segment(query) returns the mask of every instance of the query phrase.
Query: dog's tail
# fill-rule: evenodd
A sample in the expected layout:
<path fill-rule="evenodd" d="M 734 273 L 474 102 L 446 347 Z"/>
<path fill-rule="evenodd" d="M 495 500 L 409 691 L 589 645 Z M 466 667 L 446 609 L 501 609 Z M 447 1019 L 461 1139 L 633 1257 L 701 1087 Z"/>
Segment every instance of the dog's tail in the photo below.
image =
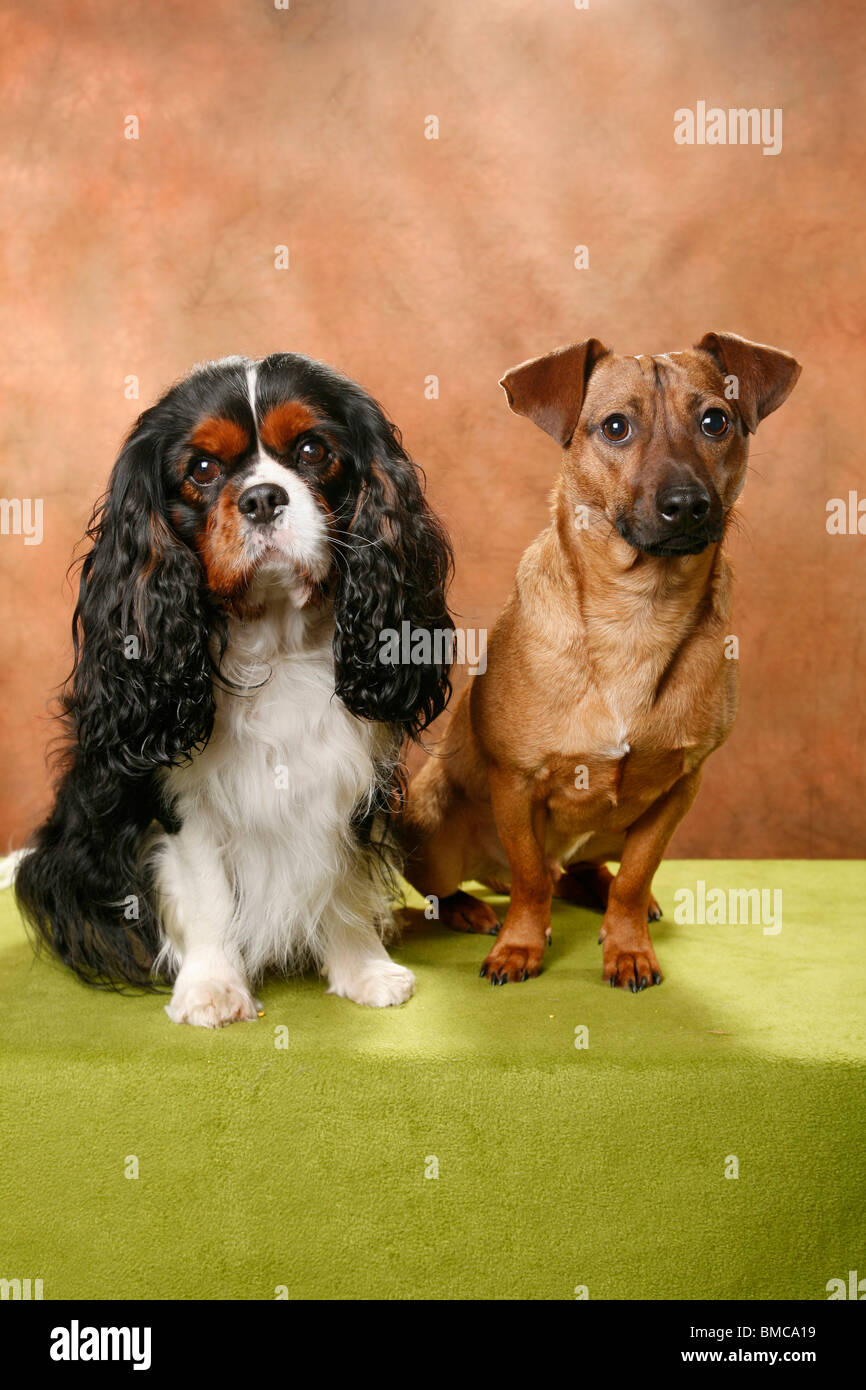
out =
<path fill-rule="evenodd" d="M 38 946 L 46 947 L 85 982 L 104 988 L 156 989 L 153 967 L 160 945 L 160 931 L 152 893 L 141 858 L 142 841 L 153 816 L 152 796 L 148 784 L 121 780 L 101 805 L 95 804 L 92 785 L 79 759 L 73 762 L 60 785 L 54 810 L 34 838 L 34 848 L 20 860 L 15 878 L 15 892 L 21 912 Z"/>

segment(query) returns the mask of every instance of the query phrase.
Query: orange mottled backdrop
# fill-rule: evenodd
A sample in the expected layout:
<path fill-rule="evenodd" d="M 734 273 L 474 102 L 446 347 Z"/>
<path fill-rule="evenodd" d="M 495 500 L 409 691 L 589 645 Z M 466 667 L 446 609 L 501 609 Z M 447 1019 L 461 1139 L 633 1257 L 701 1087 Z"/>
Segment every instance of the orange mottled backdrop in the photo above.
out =
<path fill-rule="evenodd" d="M 235 352 L 302 351 L 336 364 L 380 397 L 428 474 L 430 496 L 452 531 L 458 562 L 452 602 L 463 626 L 491 625 L 523 549 L 542 526 L 559 458 L 552 442 L 508 411 L 496 381 L 510 364 L 590 334 L 629 354 L 683 348 L 709 330 L 729 330 L 791 350 L 805 366 L 791 401 L 760 428 L 733 550 L 743 697 L 730 743 L 711 760 L 698 803 L 679 831 L 672 851 L 687 856 L 851 856 L 863 853 L 866 812 L 863 759 L 866 535 L 828 535 L 827 500 L 864 495 L 863 67 L 860 0 L 588 0 L 289 0 L 201 0 L 140 4 L 101 0 L 5 0 L 0 16 L 4 331 L 0 491 L 5 499 L 42 499 L 43 541 L 28 546 L 11 525 L 0 538 L 2 589 L 2 849 L 20 845 L 48 803 L 49 697 L 69 668 L 72 595 L 64 573 L 123 436 L 139 410 L 196 361 Z M 753 145 L 676 145 L 673 112 L 698 105 L 782 109 L 784 143 L 776 156 Z M 588 248 L 588 268 L 575 269 L 575 246 Z M 288 247 L 288 269 L 276 268 L 278 246 Z"/>

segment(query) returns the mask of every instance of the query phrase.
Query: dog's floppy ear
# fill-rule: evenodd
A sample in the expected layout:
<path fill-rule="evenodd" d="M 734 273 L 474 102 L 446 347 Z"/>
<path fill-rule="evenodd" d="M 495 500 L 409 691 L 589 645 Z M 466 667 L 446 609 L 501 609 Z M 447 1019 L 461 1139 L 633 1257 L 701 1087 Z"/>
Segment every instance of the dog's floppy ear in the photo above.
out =
<path fill-rule="evenodd" d="M 414 738 L 442 711 L 449 697 L 453 623 L 446 606 L 446 592 L 452 569 L 452 552 L 447 536 L 424 498 L 420 471 L 402 446 L 399 432 L 371 398 L 358 396 L 352 415 L 353 454 L 363 482 L 355 514 L 339 550 L 337 587 L 334 598 L 335 620 L 334 650 L 337 694 L 353 715 L 397 725 Z M 401 656 L 385 655 L 390 637 L 401 639 Z M 411 651 L 402 650 L 404 633 Z"/>
<path fill-rule="evenodd" d="M 778 349 L 749 341 L 735 334 L 706 333 L 695 348 L 708 352 L 727 375 L 736 378 L 738 394 L 735 398 L 743 421 L 748 431 L 753 434 L 761 420 L 781 406 L 795 386 L 802 369 L 794 357 Z"/>
<path fill-rule="evenodd" d="M 529 360 L 506 372 L 499 384 L 504 388 L 510 408 L 516 413 L 528 417 L 565 449 L 570 444 L 582 407 L 587 381 L 594 364 L 611 350 L 596 339 L 591 338 L 582 342 L 558 349 L 544 356 Z"/>
<path fill-rule="evenodd" d="M 87 532 L 94 545 L 83 561 L 73 627 L 75 666 L 64 697 L 81 753 L 95 777 L 98 768 L 107 785 L 176 762 L 210 735 L 214 709 L 202 567 L 197 557 L 175 536 L 167 520 L 161 477 L 162 430 L 154 407 L 142 416 L 115 463 L 107 494 L 95 511 Z"/>

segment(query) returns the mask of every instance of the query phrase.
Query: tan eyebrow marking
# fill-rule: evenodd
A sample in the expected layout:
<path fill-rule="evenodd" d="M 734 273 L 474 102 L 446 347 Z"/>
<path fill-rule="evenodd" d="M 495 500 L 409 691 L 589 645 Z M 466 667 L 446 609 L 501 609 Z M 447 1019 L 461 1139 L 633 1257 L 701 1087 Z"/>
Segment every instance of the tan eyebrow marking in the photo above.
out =
<path fill-rule="evenodd" d="M 225 460 L 233 460 L 249 449 L 250 439 L 248 431 L 235 421 L 222 417 L 208 417 L 198 425 L 191 438 L 192 446 L 203 453 L 216 456 Z"/>
<path fill-rule="evenodd" d="M 262 443 L 270 450 L 277 453 L 285 451 L 296 436 L 314 426 L 317 421 L 309 409 L 299 402 L 285 402 L 270 409 L 262 420 L 259 433 Z"/>

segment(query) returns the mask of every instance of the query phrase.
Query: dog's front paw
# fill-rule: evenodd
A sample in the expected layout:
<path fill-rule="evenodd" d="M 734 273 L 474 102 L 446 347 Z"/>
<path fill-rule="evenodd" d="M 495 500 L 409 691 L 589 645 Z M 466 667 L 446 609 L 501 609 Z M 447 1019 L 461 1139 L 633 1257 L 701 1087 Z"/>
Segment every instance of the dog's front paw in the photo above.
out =
<path fill-rule="evenodd" d="M 242 985 L 215 979 L 202 979 L 176 985 L 171 1001 L 165 1008 L 170 1019 L 174 1022 L 209 1028 L 219 1028 L 234 1022 L 255 1020 L 262 1006 Z"/>
<path fill-rule="evenodd" d="M 546 941 L 544 935 L 540 939 L 518 938 L 503 933 L 484 961 L 480 973 L 482 977 L 490 980 L 491 985 L 501 985 L 510 981 L 522 982 L 534 977 L 541 972 Z"/>
<path fill-rule="evenodd" d="M 635 994 L 650 986 L 660 984 L 663 977 L 656 957 L 651 945 L 634 946 L 629 949 L 622 949 L 614 942 L 608 939 L 604 940 L 604 962 L 603 977 L 613 987 L 628 989 Z"/>
<path fill-rule="evenodd" d="M 410 970 L 387 959 L 381 960 L 377 959 L 368 962 L 353 975 L 333 980 L 327 992 L 350 999 L 357 1004 L 372 1007 L 385 1007 L 404 1003 L 412 996 L 415 986 L 415 976 Z"/>

